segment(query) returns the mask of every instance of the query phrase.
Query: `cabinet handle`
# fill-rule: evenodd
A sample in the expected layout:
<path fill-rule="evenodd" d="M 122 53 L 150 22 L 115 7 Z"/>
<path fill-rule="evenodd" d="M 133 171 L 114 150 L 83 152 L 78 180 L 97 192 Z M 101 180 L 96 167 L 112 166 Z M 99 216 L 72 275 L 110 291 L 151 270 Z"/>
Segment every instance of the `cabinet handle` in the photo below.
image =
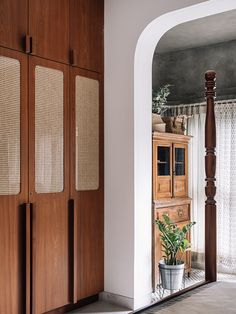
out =
<path fill-rule="evenodd" d="M 178 209 L 178 216 L 182 217 L 183 215 L 183 209 Z"/>
<path fill-rule="evenodd" d="M 31 50 L 33 50 L 33 46 L 32 37 L 27 34 L 25 37 L 25 52 L 30 54 L 30 53 L 34 52 Z"/>
<path fill-rule="evenodd" d="M 25 254 L 26 264 L 25 263 L 26 271 L 26 314 L 31 314 L 31 305 L 32 307 L 31 301 L 32 281 L 31 271 L 32 267 L 32 216 L 33 204 L 31 203 L 26 203 L 26 232 L 26 250 Z"/>
<path fill-rule="evenodd" d="M 70 50 L 69 54 L 70 64 L 74 66 L 78 65 L 77 64 L 76 52 L 73 48 L 72 50 Z"/>
<path fill-rule="evenodd" d="M 74 199 L 70 199 L 69 202 L 69 255 L 70 265 L 71 265 L 69 278 L 70 282 L 70 303 L 77 303 L 77 285 L 78 287 L 77 278 L 77 268 L 78 264 L 77 255 L 78 234 L 77 221 L 77 212 L 75 208 L 75 203 Z"/>
<path fill-rule="evenodd" d="M 27 35 L 25 37 L 25 51 L 26 53 L 30 53 L 30 37 L 31 36 Z"/>

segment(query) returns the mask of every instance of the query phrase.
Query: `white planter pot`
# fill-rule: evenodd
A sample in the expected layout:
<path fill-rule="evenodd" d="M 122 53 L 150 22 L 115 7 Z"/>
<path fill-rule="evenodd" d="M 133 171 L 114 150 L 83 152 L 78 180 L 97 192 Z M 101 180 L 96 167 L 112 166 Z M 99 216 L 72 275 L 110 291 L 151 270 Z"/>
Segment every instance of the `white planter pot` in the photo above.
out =
<path fill-rule="evenodd" d="M 174 265 L 166 265 L 164 261 L 162 259 L 159 263 L 159 268 L 161 279 L 161 283 L 163 288 L 169 290 L 178 290 L 181 288 L 183 280 L 184 272 L 184 262 L 180 263 L 182 264 Z"/>

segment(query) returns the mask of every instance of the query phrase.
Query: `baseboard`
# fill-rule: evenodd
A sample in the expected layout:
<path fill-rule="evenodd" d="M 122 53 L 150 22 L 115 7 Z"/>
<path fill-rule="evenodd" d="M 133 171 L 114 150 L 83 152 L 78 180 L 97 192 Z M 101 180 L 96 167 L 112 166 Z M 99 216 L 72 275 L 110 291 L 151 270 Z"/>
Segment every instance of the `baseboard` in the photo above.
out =
<path fill-rule="evenodd" d="M 99 300 L 101 300 L 110 303 L 125 307 L 126 308 L 132 310 L 134 309 L 134 300 L 135 299 L 124 296 L 116 294 L 111 293 L 104 291 L 99 294 Z"/>
<path fill-rule="evenodd" d="M 81 307 L 85 306 L 94 302 L 97 302 L 99 298 L 98 295 L 93 295 L 95 296 L 91 296 L 78 301 L 77 303 L 73 304 L 69 304 L 60 308 L 56 309 L 43 313 L 44 314 L 64 314 L 70 311 L 78 309 Z"/>
<path fill-rule="evenodd" d="M 152 292 L 150 292 L 145 295 L 137 297 L 134 302 L 134 310 L 136 311 L 140 309 L 144 308 L 151 305 L 153 303 L 152 298 Z"/>

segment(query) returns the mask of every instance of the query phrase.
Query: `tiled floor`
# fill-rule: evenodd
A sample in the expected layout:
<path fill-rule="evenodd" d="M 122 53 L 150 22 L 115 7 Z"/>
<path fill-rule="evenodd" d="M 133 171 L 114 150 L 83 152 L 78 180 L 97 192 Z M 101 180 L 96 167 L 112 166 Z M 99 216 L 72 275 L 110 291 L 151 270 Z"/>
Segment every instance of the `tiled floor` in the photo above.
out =
<path fill-rule="evenodd" d="M 186 274 L 183 281 L 182 289 L 192 286 L 203 281 L 204 281 L 205 272 L 202 270 L 197 269 L 193 269 L 192 268 L 190 277 L 186 276 L 188 275 Z M 161 287 L 161 285 L 157 285 L 157 287 L 155 293 L 153 293 L 152 298 L 153 303 L 157 302 L 172 294 L 171 293 L 170 290 L 163 290 Z M 177 291 L 173 291 L 172 293 L 173 293 Z"/>
<path fill-rule="evenodd" d="M 70 313 L 73 314 L 105 314 L 128 314 L 133 312 L 130 310 L 113 304 L 102 301 L 98 301 Z M 204 271 L 194 269 L 191 273 L 191 277 L 189 278 L 186 277 L 185 283 L 185 287 L 187 287 L 196 283 L 204 280 Z M 225 281 L 236 282 L 236 275 L 220 274 L 218 274 L 218 281 Z M 157 302 L 159 298 L 157 294 L 153 294 L 153 302 Z M 144 310 L 142 313 L 146 313 Z M 168 292 L 167 294 L 164 295 L 168 295 Z"/>
<path fill-rule="evenodd" d="M 185 274 L 184 283 L 182 289 L 192 286 L 205 280 L 205 272 L 202 270 L 196 269 L 192 269 L 191 272 L 191 276 L 189 277 L 186 275 Z M 170 295 L 170 291 L 168 290 L 163 291 L 162 289 L 159 289 L 158 286 L 155 293 L 153 293 L 153 302 L 157 302 Z M 231 281 L 236 282 L 236 275 L 232 275 L 228 274 L 218 273 L 218 281 L 227 281 L 227 282 Z"/>

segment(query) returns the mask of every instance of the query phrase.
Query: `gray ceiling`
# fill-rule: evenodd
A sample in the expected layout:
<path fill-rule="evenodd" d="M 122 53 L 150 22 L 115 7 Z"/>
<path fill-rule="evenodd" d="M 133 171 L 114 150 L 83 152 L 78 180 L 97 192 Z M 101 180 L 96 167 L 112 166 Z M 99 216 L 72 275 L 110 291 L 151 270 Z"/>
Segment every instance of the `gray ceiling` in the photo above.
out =
<path fill-rule="evenodd" d="M 235 40 L 236 38 L 236 9 L 228 12 L 215 15 L 210 17 L 204 18 L 189 22 L 181 24 L 173 28 L 166 33 L 161 39 L 158 43 L 156 48 L 155 53 L 162 53 L 181 50 L 191 48 L 209 45 L 226 41 Z"/>

